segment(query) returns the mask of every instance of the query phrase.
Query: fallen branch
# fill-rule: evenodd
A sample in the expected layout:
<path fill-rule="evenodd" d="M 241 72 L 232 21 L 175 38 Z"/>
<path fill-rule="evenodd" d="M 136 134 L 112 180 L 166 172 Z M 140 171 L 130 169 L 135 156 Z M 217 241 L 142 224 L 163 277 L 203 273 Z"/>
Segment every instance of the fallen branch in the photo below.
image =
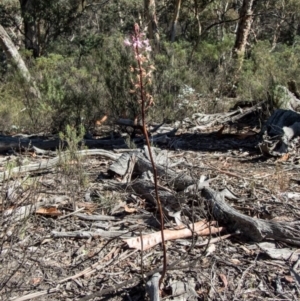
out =
<path fill-rule="evenodd" d="M 221 228 L 214 227 L 215 222 L 210 222 L 210 223 L 205 220 L 192 224 L 187 227 L 179 229 L 175 229 L 171 230 L 169 229 L 164 230 L 164 235 L 165 241 L 169 240 L 173 240 L 183 238 L 190 237 L 195 234 L 202 236 L 206 236 L 212 234 L 220 233 L 224 228 L 220 227 Z M 161 231 L 149 234 L 139 237 L 135 237 L 123 240 L 127 243 L 130 248 L 135 248 L 139 250 L 147 250 L 160 243 L 161 243 Z"/>
<path fill-rule="evenodd" d="M 68 152 L 65 152 L 60 154 L 60 155 L 56 157 L 43 162 L 30 164 L 13 168 L 6 171 L 0 173 L 0 182 L 11 178 L 25 172 L 29 172 L 41 170 L 50 169 L 54 167 L 65 159 L 69 154 Z M 112 152 L 107 151 L 98 149 L 93 149 L 91 150 L 85 150 L 77 151 L 76 154 L 80 156 L 97 155 L 99 155 L 112 160 L 115 160 L 119 158 L 120 154 L 116 154 Z"/>
<path fill-rule="evenodd" d="M 62 204 L 68 201 L 70 199 L 66 196 L 63 196 L 57 200 L 47 200 L 39 202 L 35 202 L 35 203 L 18 207 L 13 207 L 6 210 L 2 212 L 3 216 L 2 225 L 6 224 L 10 222 L 15 221 L 15 222 L 26 218 L 35 212 L 36 214 L 40 208 L 52 206 L 50 207 L 56 207 L 58 203 Z"/>
<path fill-rule="evenodd" d="M 226 175 L 234 177 L 245 180 L 246 179 L 250 179 L 245 177 L 246 176 L 242 176 L 238 174 L 223 170 L 216 167 L 210 164 L 209 164 L 206 162 L 205 164 L 211 168 L 218 171 L 220 173 L 226 174 Z"/>
<path fill-rule="evenodd" d="M 20 137 L 0 136 L 0 152 L 5 152 L 13 149 L 18 150 L 31 149 L 32 147 L 36 147 L 43 150 L 51 150 L 58 149 L 62 144 L 65 145 L 59 138 L 50 139 L 42 137 L 32 137 L 34 138 L 21 136 Z M 86 139 L 80 142 L 90 148 L 107 148 L 118 147 L 122 146 L 126 147 L 126 144 L 124 138 L 111 139 L 105 138 L 107 139 Z"/>
<path fill-rule="evenodd" d="M 282 222 L 268 221 L 260 219 L 256 219 L 243 214 L 234 209 L 225 202 L 225 198 L 224 196 L 226 191 L 218 192 L 208 187 L 204 187 L 201 194 L 207 199 L 214 217 L 220 224 L 225 224 L 228 229 L 232 228 L 233 231 L 240 231 L 244 235 L 254 241 L 259 242 L 265 239 L 273 239 L 295 245 L 300 246 L 300 222 Z"/>
<path fill-rule="evenodd" d="M 188 118 L 184 119 L 185 124 L 186 123 L 190 123 L 192 122 L 197 125 L 193 127 L 192 126 L 191 130 L 204 130 L 208 129 L 217 124 L 225 124 L 231 122 L 233 123 L 238 121 L 239 120 L 255 111 L 260 110 L 265 101 L 262 101 L 258 103 L 249 108 L 243 109 L 244 110 L 238 109 L 236 110 L 231 112 L 225 113 L 207 114 L 199 113 L 194 113 L 192 116 L 192 121 Z"/>
<path fill-rule="evenodd" d="M 80 231 L 64 232 L 52 231 L 51 233 L 51 237 L 56 238 L 82 238 L 87 239 L 93 237 L 93 238 L 100 237 L 108 239 L 120 237 L 129 237 L 133 234 L 127 231 L 108 231 L 100 229 L 97 229 L 93 231 Z"/>
<path fill-rule="evenodd" d="M 47 295 L 53 294 L 59 291 L 61 289 L 59 288 L 52 288 L 50 289 L 45 290 L 38 292 L 32 293 L 19 297 L 10 298 L 11 301 L 21 301 L 32 300 L 32 299 Z"/>

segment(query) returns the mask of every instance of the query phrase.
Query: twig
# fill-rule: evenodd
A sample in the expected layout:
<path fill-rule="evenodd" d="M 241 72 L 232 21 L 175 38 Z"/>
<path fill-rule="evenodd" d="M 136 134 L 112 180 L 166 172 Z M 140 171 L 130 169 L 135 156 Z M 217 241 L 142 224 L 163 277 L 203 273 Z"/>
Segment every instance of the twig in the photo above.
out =
<path fill-rule="evenodd" d="M 70 213 L 63 216 L 58 217 L 58 219 L 63 219 L 70 216 L 75 215 L 80 212 L 84 210 L 86 208 L 83 207 L 81 208 L 79 208 L 79 209 L 75 211 Z"/>
<path fill-rule="evenodd" d="M 39 292 L 31 293 L 27 295 L 21 297 L 11 298 L 9 299 L 12 301 L 21 301 L 32 300 L 32 299 L 46 295 L 49 295 L 57 292 L 60 290 L 57 288 L 51 288 L 53 289 L 46 290 Z"/>

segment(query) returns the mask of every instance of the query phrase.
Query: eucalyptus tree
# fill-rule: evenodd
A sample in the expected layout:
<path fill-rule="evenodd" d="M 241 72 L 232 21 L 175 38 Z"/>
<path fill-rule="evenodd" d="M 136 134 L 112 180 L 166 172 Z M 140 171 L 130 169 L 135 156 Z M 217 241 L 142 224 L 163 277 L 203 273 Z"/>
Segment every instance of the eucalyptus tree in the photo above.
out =
<path fill-rule="evenodd" d="M 7 57 L 17 69 L 22 79 L 29 87 L 28 92 L 30 97 L 36 98 L 40 98 L 40 93 L 34 82 L 31 77 L 30 73 L 24 61 L 18 51 L 16 47 L 9 36 L 6 31 L 0 23 L 0 46 L 4 51 Z"/>
<path fill-rule="evenodd" d="M 154 41 L 154 45 L 156 49 L 157 48 L 159 47 L 159 41 L 160 39 L 159 34 L 159 30 L 157 14 L 156 9 L 156 4 L 155 0 L 144 0 L 145 10 L 145 22 L 148 29 L 149 39 Z"/>
<path fill-rule="evenodd" d="M 22 30 L 24 34 L 25 42 L 25 48 L 32 51 L 34 57 L 38 57 L 44 54 L 47 50 L 47 46 L 61 35 L 64 34 L 69 33 L 73 30 L 74 23 L 84 11 L 87 4 L 85 0 L 53 0 L 49 1 L 45 0 L 19 0 L 21 15 L 23 19 L 23 26 Z"/>
<path fill-rule="evenodd" d="M 237 68 L 237 72 L 241 69 L 244 56 L 246 48 L 248 38 L 253 20 L 254 7 L 255 1 L 253 0 L 243 0 L 242 5 L 239 12 L 239 18 L 238 25 L 236 33 L 235 43 L 233 49 L 233 55 L 238 61 Z"/>

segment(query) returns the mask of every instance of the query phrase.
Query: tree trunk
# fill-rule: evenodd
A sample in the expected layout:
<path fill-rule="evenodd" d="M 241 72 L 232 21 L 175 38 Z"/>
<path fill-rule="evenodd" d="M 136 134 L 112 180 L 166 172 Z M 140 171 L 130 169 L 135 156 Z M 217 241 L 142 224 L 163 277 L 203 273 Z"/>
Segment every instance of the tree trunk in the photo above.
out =
<path fill-rule="evenodd" d="M 194 0 L 194 12 L 197 23 L 198 29 L 198 37 L 200 37 L 202 32 L 202 28 L 201 23 L 199 17 L 199 12 L 197 0 Z"/>
<path fill-rule="evenodd" d="M 156 13 L 156 7 L 155 0 L 145 0 L 145 5 L 144 3 L 145 11 L 145 18 L 148 29 L 149 38 L 152 40 L 154 40 L 155 47 L 156 49 L 159 45 L 159 41 L 158 24 Z"/>
<path fill-rule="evenodd" d="M 34 83 L 31 79 L 30 73 L 29 72 L 23 60 L 15 46 L 4 28 L 0 25 L 0 45 L 1 47 L 4 51 L 7 57 L 7 59 L 10 59 L 13 63 L 19 72 L 24 81 L 28 84 L 30 88 L 29 89 L 30 95 L 34 97 L 35 98 L 40 98 L 40 94 Z"/>
<path fill-rule="evenodd" d="M 41 52 L 39 40 L 40 29 L 40 25 L 39 23 L 33 15 L 33 9 L 32 0 L 19 0 L 20 2 L 21 12 L 23 19 L 25 38 L 25 48 L 32 51 L 33 55 L 35 58 L 40 56 Z"/>
<path fill-rule="evenodd" d="M 174 42 L 175 41 L 176 33 L 176 28 L 179 16 L 179 14 L 181 6 L 181 0 L 176 0 L 175 12 L 174 13 L 171 29 L 171 42 Z"/>
<path fill-rule="evenodd" d="M 234 58 L 239 60 L 238 69 L 239 70 L 242 66 L 242 64 L 245 52 L 247 41 L 250 32 L 252 21 L 253 23 L 253 4 L 254 0 L 243 0 L 243 3 L 239 14 L 240 18 L 237 31 L 236 36 L 235 44 L 233 48 L 233 56 Z"/>

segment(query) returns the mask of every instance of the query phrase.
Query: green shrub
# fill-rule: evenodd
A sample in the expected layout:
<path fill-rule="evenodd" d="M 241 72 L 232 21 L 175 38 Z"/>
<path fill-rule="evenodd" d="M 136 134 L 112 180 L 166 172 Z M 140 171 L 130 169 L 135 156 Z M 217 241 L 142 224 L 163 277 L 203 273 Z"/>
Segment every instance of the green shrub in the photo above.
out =
<path fill-rule="evenodd" d="M 211 96 L 213 99 L 222 93 L 222 86 L 226 80 L 226 73 L 227 67 L 225 64 L 221 65 L 223 56 L 227 56 L 232 46 L 233 40 L 229 37 L 225 37 L 223 41 L 219 42 L 213 42 L 204 41 L 200 43 L 193 53 L 191 46 L 188 42 L 181 41 L 172 43 L 163 43 L 161 53 L 157 55 L 153 58 L 156 69 L 155 74 L 155 89 L 154 98 L 156 101 L 156 107 L 152 112 L 153 116 L 162 118 L 165 117 L 172 120 L 189 116 L 192 113 L 191 110 L 182 110 L 178 105 L 180 101 L 178 97 L 186 86 L 190 87 L 194 90 L 194 94 L 189 96 L 187 100 L 194 100 L 201 95 L 206 97 Z M 208 102 L 193 110 L 208 112 L 212 107 Z M 164 116 L 161 116 L 163 112 Z"/>
<path fill-rule="evenodd" d="M 83 123 L 87 125 L 95 119 L 97 114 L 101 114 L 105 109 L 101 95 L 103 92 L 103 86 L 100 80 L 101 76 L 99 72 L 95 72 L 94 65 L 91 60 L 86 60 L 84 65 L 80 67 L 76 68 L 76 58 L 64 58 L 59 55 L 52 55 L 46 58 L 37 59 L 37 61 L 34 72 L 36 77 L 39 78 L 39 86 L 43 96 L 42 100 L 39 104 L 40 114 L 46 116 L 49 122 L 49 126 L 52 130 L 59 131 L 63 129 L 68 125 L 78 126 Z"/>
<path fill-rule="evenodd" d="M 270 52 L 271 46 L 268 41 L 260 41 L 253 48 L 249 59 L 245 60 L 240 79 L 239 77 L 238 93 L 241 99 L 242 98 L 251 100 L 266 99 L 268 94 L 272 94 L 274 89 L 278 85 L 286 86 L 289 80 L 294 80 L 300 83 L 300 46 L 288 47 L 287 45 L 279 44 L 274 51 Z"/>

